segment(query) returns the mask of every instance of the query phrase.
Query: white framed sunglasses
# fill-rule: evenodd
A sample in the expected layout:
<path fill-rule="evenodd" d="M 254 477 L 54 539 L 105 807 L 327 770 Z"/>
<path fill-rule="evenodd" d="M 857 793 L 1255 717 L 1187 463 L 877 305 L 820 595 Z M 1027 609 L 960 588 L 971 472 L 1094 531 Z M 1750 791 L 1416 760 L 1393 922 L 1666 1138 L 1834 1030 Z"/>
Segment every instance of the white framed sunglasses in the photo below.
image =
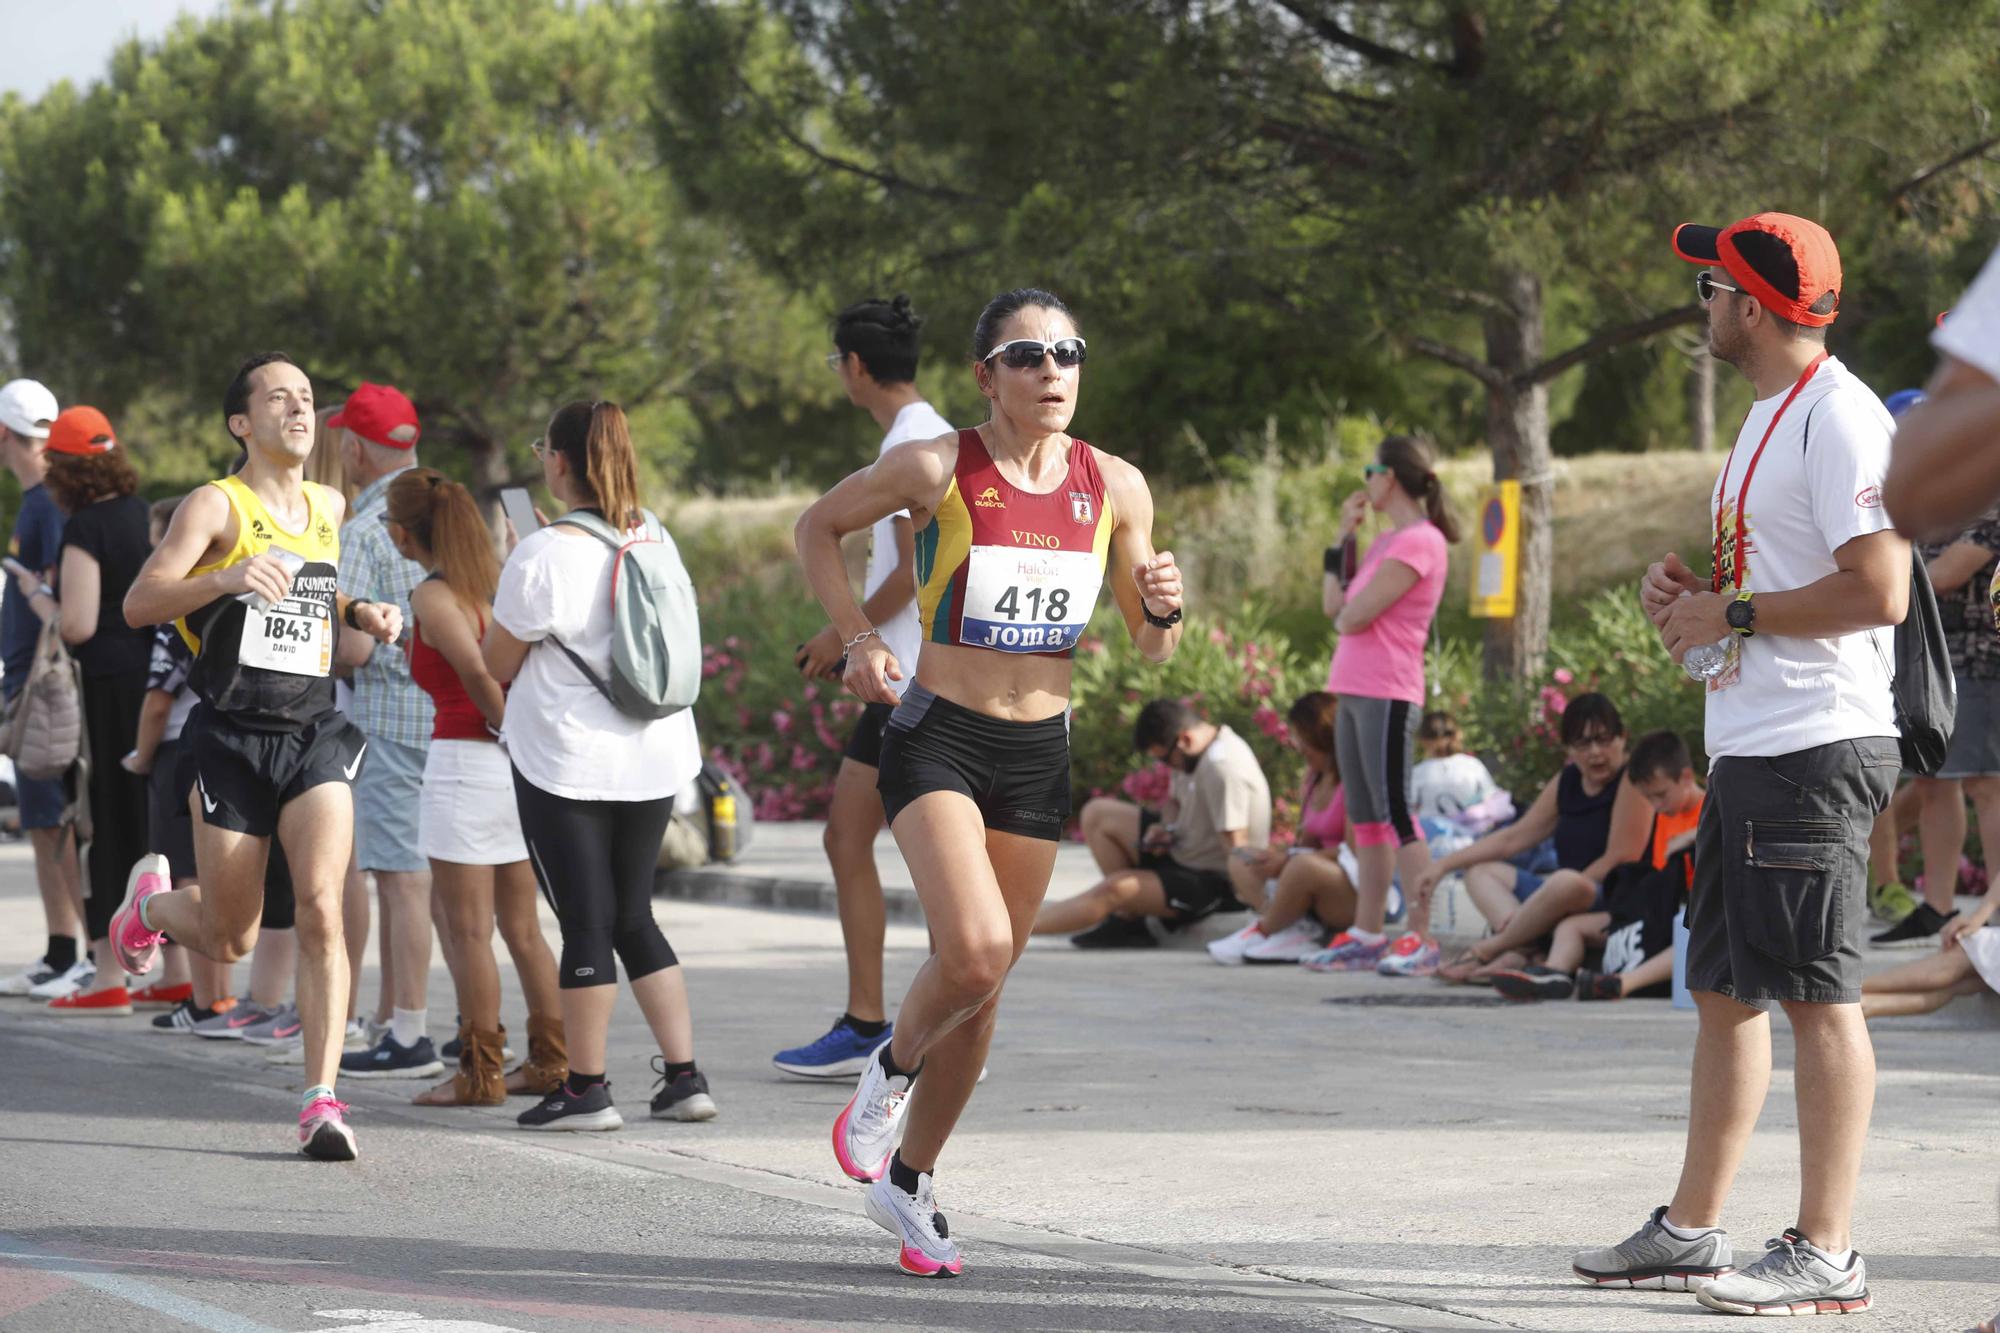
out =
<path fill-rule="evenodd" d="M 1086 343 L 1081 337 L 1066 337 L 1051 342 L 1037 339 L 1014 339 L 1001 344 L 988 353 L 983 359 L 990 362 L 997 357 L 1004 366 L 1015 369 L 1039 368 L 1045 357 L 1052 355 L 1058 368 L 1070 369 L 1081 365 L 1085 361 Z"/>

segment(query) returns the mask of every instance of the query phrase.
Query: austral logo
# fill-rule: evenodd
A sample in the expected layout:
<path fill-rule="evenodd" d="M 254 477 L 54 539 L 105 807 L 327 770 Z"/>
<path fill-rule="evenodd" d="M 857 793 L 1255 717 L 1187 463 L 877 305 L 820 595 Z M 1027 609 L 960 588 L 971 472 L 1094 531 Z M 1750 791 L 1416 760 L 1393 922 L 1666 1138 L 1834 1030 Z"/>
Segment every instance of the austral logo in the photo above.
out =
<path fill-rule="evenodd" d="M 988 508 L 1006 508 L 1005 503 L 1001 498 L 997 488 L 989 486 L 977 497 L 974 503 L 979 507 Z"/>
<path fill-rule="evenodd" d="M 322 518 L 317 525 L 316 534 L 320 543 L 331 543 L 334 539 L 332 527 L 328 521 Z"/>
<path fill-rule="evenodd" d="M 261 518 L 253 516 L 251 520 L 252 531 L 255 536 L 261 539 L 269 540 L 270 536 L 269 530 L 264 523 Z"/>

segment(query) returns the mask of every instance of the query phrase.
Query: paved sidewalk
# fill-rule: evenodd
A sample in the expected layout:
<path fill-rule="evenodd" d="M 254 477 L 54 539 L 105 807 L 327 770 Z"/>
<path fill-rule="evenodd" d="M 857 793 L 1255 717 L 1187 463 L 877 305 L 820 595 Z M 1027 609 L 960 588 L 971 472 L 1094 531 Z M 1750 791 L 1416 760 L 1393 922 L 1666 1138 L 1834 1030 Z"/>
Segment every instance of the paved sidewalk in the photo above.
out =
<path fill-rule="evenodd" d="M 1011 981 L 990 1070 L 939 1169 L 940 1196 L 969 1264 L 960 1282 L 920 1284 L 894 1273 L 892 1243 L 859 1215 L 857 1189 L 837 1176 L 825 1138 L 847 1090 L 779 1079 L 770 1053 L 816 1035 L 840 1006 L 845 985 L 837 926 L 826 917 L 661 900 L 655 910 L 688 966 L 700 1051 L 723 1115 L 698 1127 L 643 1120 L 649 1041 L 628 996 L 618 1001 L 610 1073 L 629 1128 L 614 1135 L 531 1137 L 510 1126 L 515 1110 L 417 1110 L 408 1083 L 344 1083 L 365 1156 L 347 1168 L 306 1163 L 290 1152 L 298 1079 L 231 1044 L 150 1035 L 141 1020 L 55 1020 L 16 1000 L 0 1008 L 0 1330 L 369 1328 L 355 1311 L 411 1311 L 381 1333 L 657 1328 L 892 1327 L 1104 1330 L 1302 1328 L 1674 1330 L 1717 1326 L 1681 1293 L 1591 1291 L 1567 1276 L 1570 1251 L 1620 1238 L 1671 1191 L 1684 1129 L 1691 1016 L 1657 1002 L 1515 1007 L 1432 983 L 1216 967 L 1185 951 L 1086 955 L 1053 940 L 1034 944 Z M 1960 1329 L 2000 1308 L 1994 1149 L 2000 1044 L 1948 1012 L 1876 1029 L 1881 1084 L 1857 1223 L 1883 1329 Z M 1728 1225 L 1746 1252 L 1791 1222 L 1797 1186 L 1790 1033 L 1779 1025 L 1772 1095 L 1729 1208 Z M 25 851 L 0 845 L 0 965 L 13 966 L 40 943 Z M 898 994 L 925 955 L 921 928 L 889 927 L 888 987 Z M 431 1010 L 450 1015 L 449 981 L 438 971 Z M 522 1010 L 509 976 L 506 1021 L 518 1033 Z"/>

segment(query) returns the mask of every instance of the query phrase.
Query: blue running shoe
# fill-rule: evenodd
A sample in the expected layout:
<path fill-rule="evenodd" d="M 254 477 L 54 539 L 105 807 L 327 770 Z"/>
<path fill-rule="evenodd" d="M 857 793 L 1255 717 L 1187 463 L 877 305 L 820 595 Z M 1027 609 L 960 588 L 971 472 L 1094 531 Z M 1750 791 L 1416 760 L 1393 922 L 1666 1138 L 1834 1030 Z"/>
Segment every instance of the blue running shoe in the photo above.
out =
<path fill-rule="evenodd" d="M 874 1036 L 864 1036 L 853 1027 L 844 1013 L 827 1033 L 809 1045 L 780 1051 L 772 1062 L 782 1072 L 799 1078 L 818 1079 L 836 1079 L 853 1078 L 862 1072 L 870 1055 L 893 1035 L 893 1025 L 887 1025 Z"/>
<path fill-rule="evenodd" d="M 431 1076 L 443 1071 L 445 1065 L 437 1056 L 429 1036 L 420 1037 L 413 1045 L 405 1047 L 396 1042 L 392 1034 L 384 1032 L 376 1046 L 370 1050 L 344 1053 L 341 1058 L 340 1071 L 343 1076 L 363 1079 L 414 1078 Z"/>

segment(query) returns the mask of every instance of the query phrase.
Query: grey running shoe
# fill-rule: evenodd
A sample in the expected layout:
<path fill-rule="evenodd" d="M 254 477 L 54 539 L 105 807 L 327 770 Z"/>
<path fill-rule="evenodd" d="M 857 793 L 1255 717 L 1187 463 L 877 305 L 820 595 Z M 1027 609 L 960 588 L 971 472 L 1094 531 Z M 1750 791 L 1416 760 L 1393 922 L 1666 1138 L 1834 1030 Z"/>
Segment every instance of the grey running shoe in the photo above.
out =
<path fill-rule="evenodd" d="M 1846 1314 L 1870 1309 L 1871 1298 L 1866 1285 L 1865 1263 L 1856 1251 L 1846 1268 L 1838 1267 L 1813 1250 L 1796 1230 L 1788 1228 L 1780 1238 L 1768 1241 L 1765 1255 L 1753 1264 L 1696 1290 L 1697 1300 L 1707 1307 L 1727 1313 L 1747 1315 L 1789 1315 Z"/>
<path fill-rule="evenodd" d="M 239 1040 L 245 1030 L 271 1017 L 276 1011 L 257 1004 L 246 997 L 241 998 L 233 1007 L 196 1023 L 192 1030 L 195 1036 L 216 1040 Z"/>
<path fill-rule="evenodd" d="M 1596 1286 L 1698 1291 L 1700 1286 L 1735 1271 L 1726 1233 L 1719 1229 L 1706 1231 L 1691 1240 L 1682 1240 L 1664 1227 L 1665 1205 L 1655 1209 L 1638 1232 L 1612 1247 L 1581 1252 L 1573 1257 L 1573 1271 L 1582 1281 Z"/>
<path fill-rule="evenodd" d="M 300 1039 L 302 1025 L 295 1004 L 287 1003 L 270 1012 L 267 1017 L 242 1029 L 239 1034 L 241 1040 L 253 1045 L 267 1046 Z"/>

